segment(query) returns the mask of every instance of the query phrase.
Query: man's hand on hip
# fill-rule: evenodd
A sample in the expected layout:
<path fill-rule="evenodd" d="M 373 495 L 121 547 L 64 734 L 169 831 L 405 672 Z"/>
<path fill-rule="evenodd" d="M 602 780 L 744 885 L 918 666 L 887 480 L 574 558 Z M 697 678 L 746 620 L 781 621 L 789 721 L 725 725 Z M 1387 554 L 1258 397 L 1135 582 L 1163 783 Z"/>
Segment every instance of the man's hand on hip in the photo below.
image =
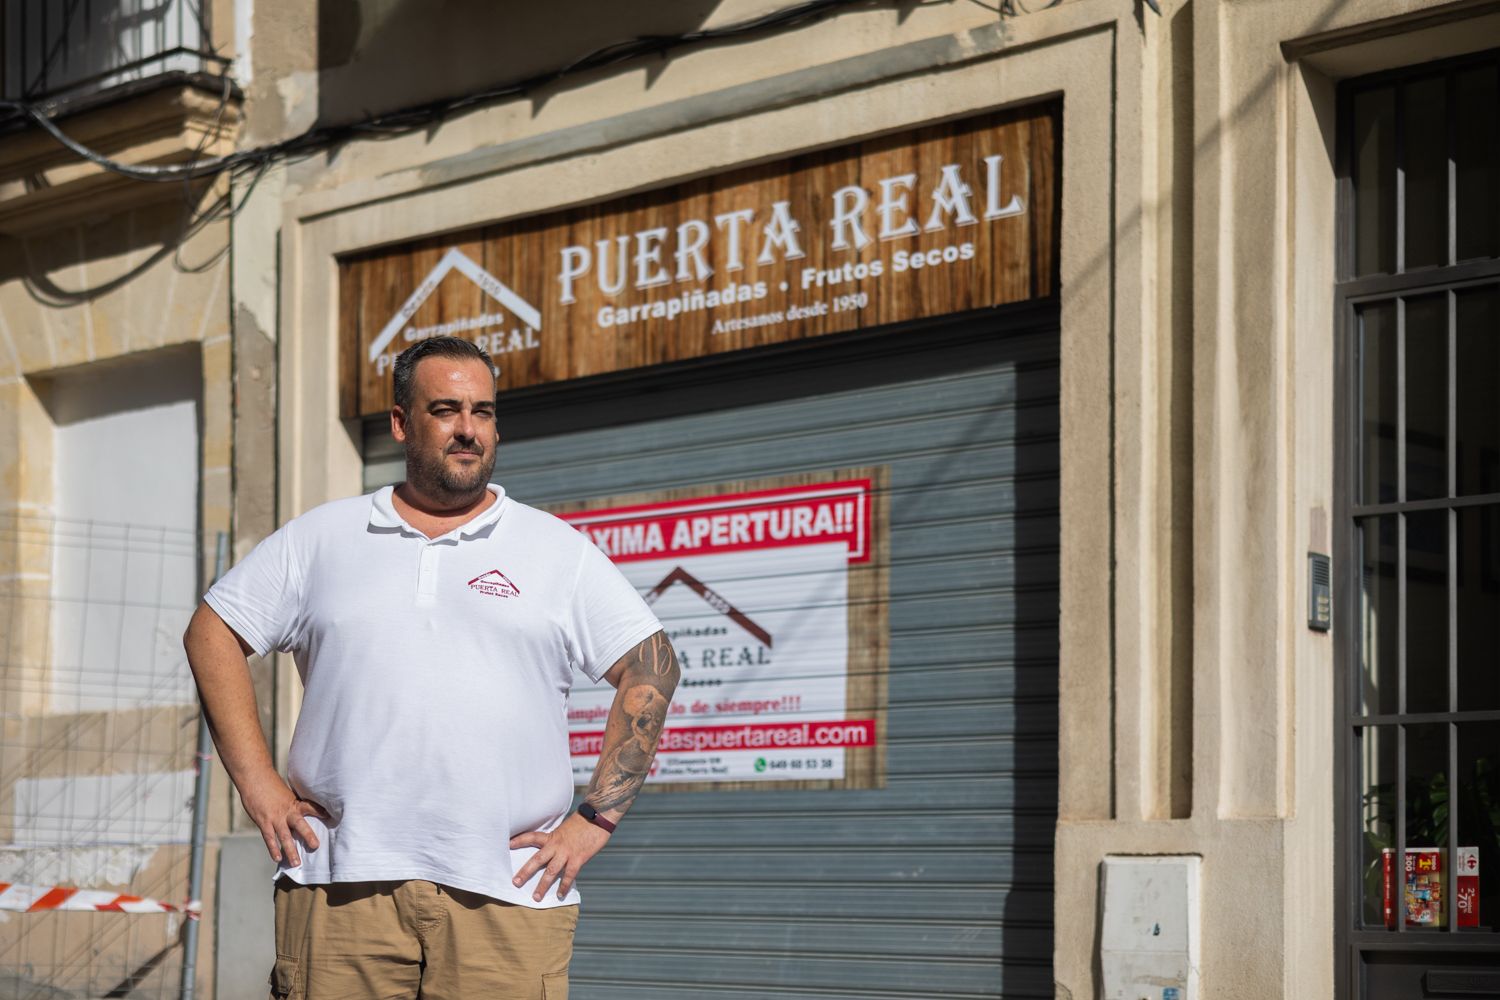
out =
<path fill-rule="evenodd" d="M 664 631 L 658 631 L 627 652 L 603 676 L 616 690 L 607 719 L 603 743 L 585 799 L 609 822 L 618 822 L 638 794 L 650 770 L 680 670 L 673 648 Z M 542 868 L 545 870 L 532 897 L 539 903 L 553 882 L 558 882 L 558 898 L 563 898 L 570 891 L 580 869 L 603 847 L 610 834 L 574 812 L 553 833 L 529 832 L 511 839 L 510 848 L 536 847 L 540 850 L 517 873 L 513 883 L 520 888 Z"/>
<path fill-rule="evenodd" d="M 272 860 L 279 863 L 284 859 L 289 866 L 296 867 L 301 864 L 296 838 L 300 839 L 309 849 L 317 849 L 320 841 L 304 817 L 312 815 L 329 822 L 327 812 L 316 803 L 298 797 L 273 770 L 240 788 L 242 802 L 247 812 L 262 834 Z"/>
<path fill-rule="evenodd" d="M 573 812 L 552 832 L 529 832 L 511 838 L 510 849 L 534 847 L 539 849 L 523 866 L 512 881 L 515 886 L 521 887 L 539 871 L 543 872 L 533 896 L 533 900 L 540 902 L 549 888 L 555 881 L 558 885 L 557 897 L 562 900 L 570 891 L 581 869 L 607 842 L 610 834 Z"/>

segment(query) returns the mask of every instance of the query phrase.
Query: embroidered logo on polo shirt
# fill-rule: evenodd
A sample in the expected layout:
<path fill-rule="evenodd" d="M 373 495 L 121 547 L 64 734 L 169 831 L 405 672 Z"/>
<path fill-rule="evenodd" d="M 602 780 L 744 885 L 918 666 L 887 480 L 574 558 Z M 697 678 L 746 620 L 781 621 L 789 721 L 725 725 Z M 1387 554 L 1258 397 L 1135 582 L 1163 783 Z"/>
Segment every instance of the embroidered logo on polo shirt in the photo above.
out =
<path fill-rule="evenodd" d="M 468 588 L 490 596 L 507 598 L 519 596 L 520 590 L 501 571 L 495 569 L 481 575 L 468 582 Z"/>

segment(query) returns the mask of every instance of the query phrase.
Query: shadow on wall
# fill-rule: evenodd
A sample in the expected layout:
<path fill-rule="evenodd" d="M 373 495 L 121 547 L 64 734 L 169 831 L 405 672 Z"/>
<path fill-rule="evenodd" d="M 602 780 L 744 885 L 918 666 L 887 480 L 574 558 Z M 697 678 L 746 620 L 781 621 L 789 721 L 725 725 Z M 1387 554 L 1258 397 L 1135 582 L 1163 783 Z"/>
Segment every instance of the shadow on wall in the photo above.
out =
<path fill-rule="evenodd" d="M 346 124 L 372 115 L 464 95 L 563 68 L 603 48 L 644 36 L 672 37 L 703 28 L 722 0 L 676 0 L 669 4 L 621 4 L 612 0 L 562 0 L 549 4 L 496 3 L 491 0 L 360 0 L 320 0 L 318 7 L 319 125 Z M 646 64 L 647 87 L 667 64 L 666 58 Z M 535 98 L 538 111 L 546 97 Z"/>
<path fill-rule="evenodd" d="M 60 308 L 82 305 L 117 291 L 127 290 L 152 271 L 180 276 L 210 273 L 227 252 L 227 199 L 222 190 L 198 181 L 192 185 L 165 184 L 150 192 L 156 199 L 139 207 L 22 236 L 0 236 L 0 285 L 19 279 L 32 299 L 44 307 Z M 21 320 L 11 316 L 12 326 Z"/>

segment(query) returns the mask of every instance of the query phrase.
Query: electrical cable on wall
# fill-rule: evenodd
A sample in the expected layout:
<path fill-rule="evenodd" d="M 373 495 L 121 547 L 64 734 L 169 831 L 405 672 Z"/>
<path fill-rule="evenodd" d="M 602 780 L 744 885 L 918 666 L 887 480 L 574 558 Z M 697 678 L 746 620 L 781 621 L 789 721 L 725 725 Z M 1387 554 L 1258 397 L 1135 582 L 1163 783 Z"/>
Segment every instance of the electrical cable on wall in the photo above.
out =
<path fill-rule="evenodd" d="M 227 171 L 254 170 L 279 159 L 312 154 L 347 140 L 370 134 L 396 135 L 416 130 L 464 109 L 509 97 L 520 96 L 573 74 L 605 68 L 645 56 L 658 55 L 683 45 L 727 40 L 774 29 L 797 27 L 823 19 L 842 8 L 868 4 L 870 0 L 807 0 L 801 3 L 729 25 L 669 36 L 644 36 L 607 45 L 559 68 L 466 95 L 392 111 L 350 124 L 318 127 L 273 144 L 175 165 L 132 165 L 119 162 L 69 137 L 53 120 L 43 105 L 22 101 L 0 101 L 0 108 L 31 121 L 80 158 L 132 179 L 158 183 L 206 179 Z"/>
<path fill-rule="evenodd" d="M 349 124 L 317 127 L 276 143 L 215 157 L 202 157 L 208 135 L 215 134 L 237 89 L 227 72 L 217 78 L 222 87 L 214 125 L 187 163 L 167 165 L 135 165 L 119 162 L 68 136 L 51 117 L 60 109 L 46 102 L 0 100 L 0 116 L 7 109 L 14 118 L 28 119 L 77 156 L 115 173 L 143 182 L 192 184 L 228 173 L 234 182 L 250 177 L 236 200 L 233 185 L 201 212 L 186 219 L 178 245 L 213 222 L 235 216 L 262 177 L 277 161 L 312 155 L 351 139 L 368 136 L 394 136 L 421 129 L 458 111 L 510 97 L 521 96 L 574 74 L 608 68 L 643 56 L 660 55 L 685 45 L 726 41 L 778 29 L 794 28 L 824 19 L 842 9 L 858 6 L 890 6 L 893 0 L 808 0 L 728 25 L 674 35 L 644 36 L 603 46 L 559 68 L 462 96 L 400 109 Z M 1000 0 L 997 7 L 969 0 L 1006 18 L 1053 9 L 1063 0 Z M 84 300 L 130 281 L 138 271 L 133 269 L 102 288 L 75 295 L 58 289 L 41 289 L 44 300 L 63 304 Z M 183 269 L 196 270 L 209 266 L 227 247 L 208 261 Z M 916 0 L 920 6 L 950 0 Z M 184 191 L 187 202 L 193 201 L 190 191 Z M 154 256 L 140 267 L 155 264 Z M 1155 0 L 1143 0 L 1157 10 Z"/>

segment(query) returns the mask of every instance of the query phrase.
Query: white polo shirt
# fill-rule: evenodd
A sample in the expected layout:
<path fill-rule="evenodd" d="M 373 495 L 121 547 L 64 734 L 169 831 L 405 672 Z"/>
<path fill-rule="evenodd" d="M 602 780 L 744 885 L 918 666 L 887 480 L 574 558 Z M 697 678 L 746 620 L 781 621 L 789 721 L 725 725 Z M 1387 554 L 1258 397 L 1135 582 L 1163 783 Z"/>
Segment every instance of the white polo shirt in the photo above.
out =
<path fill-rule="evenodd" d="M 298 794 L 323 804 L 333 818 L 331 826 L 309 816 L 321 846 L 280 872 L 303 884 L 422 878 L 530 907 L 577 903 L 576 888 L 561 902 L 551 890 L 540 905 L 531 899 L 535 881 L 518 890 L 510 880 L 535 849 L 509 850 L 508 839 L 525 831 L 553 829 L 567 816 L 573 789 L 565 710 L 575 667 L 596 681 L 624 654 L 662 627 L 634 588 L 589 540 L 559 519 L 506 497 L 501 486 L 489 486 L 497 500 L 467 524 L 431 540 L 402 521 L 392 503 L 392 488 L 323 505 L 281 527 L 211 588 L 204 601 L 260 655 L 274 649 L 293 654 L 306 690 L 289 757 L 289 780 Z"/>

